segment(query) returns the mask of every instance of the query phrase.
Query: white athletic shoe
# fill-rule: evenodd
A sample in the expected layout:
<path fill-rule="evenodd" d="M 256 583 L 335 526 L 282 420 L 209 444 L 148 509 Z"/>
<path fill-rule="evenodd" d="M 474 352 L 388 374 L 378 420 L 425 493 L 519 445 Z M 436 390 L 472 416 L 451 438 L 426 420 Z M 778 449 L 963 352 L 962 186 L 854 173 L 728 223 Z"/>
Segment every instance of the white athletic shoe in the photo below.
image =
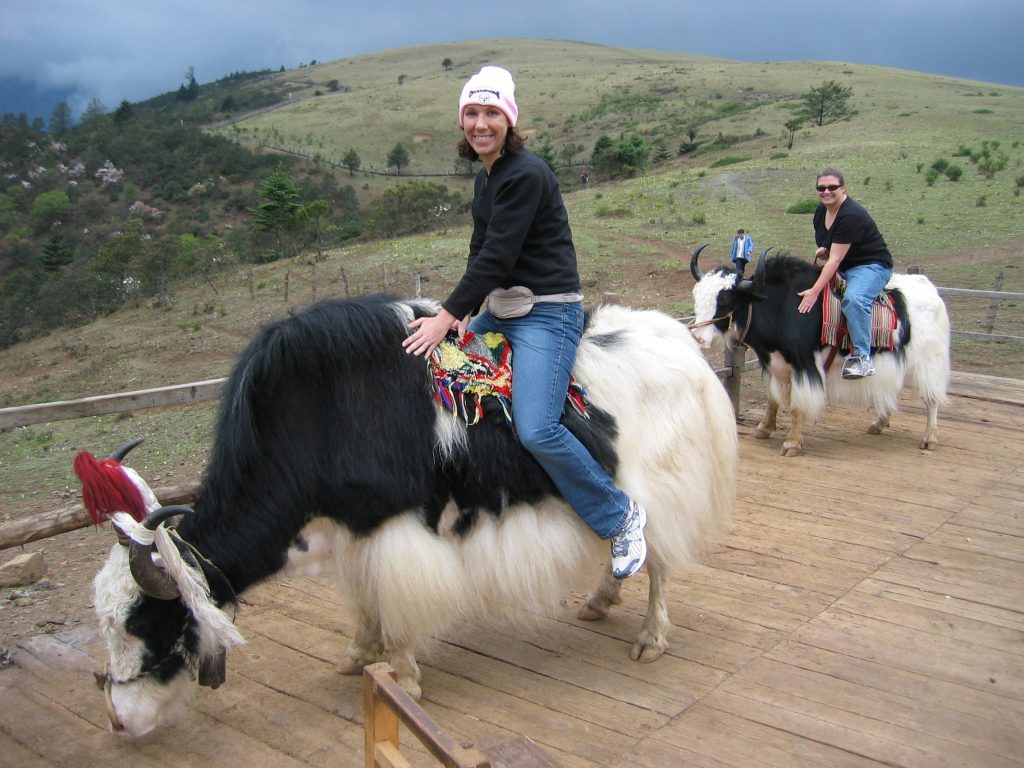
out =
<path fill-rule="evenodd" d="M 612 569 L 613 574 L 616 579 L 624 579 L 637 573 L 643 566 L 647 557 L 647 547 L 643 531 L 647 521 L 646 510 L 634 500 L 629 501 L 629 514 L 620 531 L 611 537 Z"/>

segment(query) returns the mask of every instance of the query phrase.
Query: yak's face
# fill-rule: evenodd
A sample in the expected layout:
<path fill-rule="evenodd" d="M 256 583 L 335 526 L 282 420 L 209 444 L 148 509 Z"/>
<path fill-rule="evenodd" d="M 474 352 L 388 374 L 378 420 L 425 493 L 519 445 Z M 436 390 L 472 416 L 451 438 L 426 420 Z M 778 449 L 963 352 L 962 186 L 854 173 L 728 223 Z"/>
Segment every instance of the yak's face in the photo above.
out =
<path fill-rule="evenodd" d="M 185 704 L 196 682 L 216 688 L 224 679 L 224 655 L 227 648 L 245 642 L 229 615 L 215 602 L 209 571 L 220 595 L 233 607 L 234 591 L 221 572 L 167 525 L 169 521 L 194 511 L 180 506 L 162 506 L 148 484 L 134 471 L 119 462 L 142 439 L 127 444 L 101 463 L 85 451 L 76 455 L 74 467 L 83 484 L 83 501 L 96 523 L 110 519 L 119 537 L 94 582 L 94 603 L 100 632 L 107 645 L 107 669 L 96 677 L 104 690 L 111 727 L 118 734 L 139 737 L 171 718 Z"/>
<path fill-rule="evenodd" d="M 94 601 L 100 630 L 107 647 L 107 670 L 98 679 L 103 683 L 111 725 L 115 733 L 135 737 L 144 735 L 176 713 L 186 703 L 195 685 L 198 641 L 191 612 L 178 600 L 160 600 L 144 595 L 129 570 L 127 547 L 117 544 L 113 548 L 105 564 L 94 580 Z"/>
<path fill-rule="evenodd" d="M 739 305 L 739 299 L 736 289 L 736 285 L 739 278 L 736 272 L 721 268 L 717 268 L 704 274 L 692 290 L 695 317 L 691 329 L 694 337 L 702 348 L 709 348 L 726 333 L 731 324 L 731 314 Z"/>

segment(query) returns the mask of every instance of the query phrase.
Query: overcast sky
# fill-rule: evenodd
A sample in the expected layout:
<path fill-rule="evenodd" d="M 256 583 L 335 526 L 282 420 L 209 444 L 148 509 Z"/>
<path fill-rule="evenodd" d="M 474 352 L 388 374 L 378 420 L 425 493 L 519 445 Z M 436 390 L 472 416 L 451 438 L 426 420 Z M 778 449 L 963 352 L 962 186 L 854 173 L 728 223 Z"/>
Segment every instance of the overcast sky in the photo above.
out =
<path fill-rule="evenodd" d="M 123 100 L 140 101 L 178 88 L 190 66 L 202 85 L 233 72 L 296 66 L 407 46 L 496 37 L 561 39 L 664 51 L 674 51 L 749 61 L 820 60 L 875 64 L 1007 85 L 1024 86 L 1024 0 L 848 0 L 839 3 L 804 0 L 522 0 L 502 4 L 446 0 L 398 2 L 390 0 L 148 0 L 5 0 L 0 25 L 0 113 L 24 111 L 47 120 L 57 99 L 66 98 L 76 117 L 94 96 L 111 111 Z"/>

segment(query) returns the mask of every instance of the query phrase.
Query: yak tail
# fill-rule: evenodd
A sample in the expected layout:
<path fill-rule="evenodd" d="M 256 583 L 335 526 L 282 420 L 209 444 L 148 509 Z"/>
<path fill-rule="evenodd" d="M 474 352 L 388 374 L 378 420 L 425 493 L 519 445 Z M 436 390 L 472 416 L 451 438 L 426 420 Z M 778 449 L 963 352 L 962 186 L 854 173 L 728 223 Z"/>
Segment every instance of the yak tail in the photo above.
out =
<path fill-rule="evenodd" d="M 917 390 L 925 404 L 947 405 L 948 400 L 948 390 L 950 379 L 950 323 L 946 306 L 932 283 L 922 275 L 894 274 L 889 285 L 897 288 L 904 294 L 911 323 L 911 336 L 909 344 L 905 348 L 908 384 Z"/>

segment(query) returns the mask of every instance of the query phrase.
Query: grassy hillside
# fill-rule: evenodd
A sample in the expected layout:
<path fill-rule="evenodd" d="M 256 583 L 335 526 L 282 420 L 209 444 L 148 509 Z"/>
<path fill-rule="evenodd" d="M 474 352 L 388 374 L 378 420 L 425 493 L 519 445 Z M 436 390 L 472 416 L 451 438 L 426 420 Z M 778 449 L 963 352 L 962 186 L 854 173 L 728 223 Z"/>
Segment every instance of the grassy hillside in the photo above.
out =
<path fill-rule="evenodd" d="M 277 76 L 293 82 L 292 104 L 219 130 L 248 141 L 271 139 L 325 158 L 340 159 L 349 148 L 357 150 L 365 169 L 385 170 L 387 152 L 398 142 L 410 149 L 411 161 L 403 175 L 453 172 L 457 97 L 466 77 L 485 63 L 500 63 L 516 74 L 521 130 L 534 148 L 548 142 L 557 151 L 570 143 L 584 147 L 563 180 L 582 258 L 599 265 L 643 251 L 668 253 L 705 241 L 725 246 L 737 226 L 744 226 L 760 245 L 774 244 L 807 254 L 811 241 L 808 217 L 784 213 L 793 204 L 813 197 L 814 172 L 825 164 L 845 169 L 850 194 L 865 203 L 878 221 L 901 266 L 919 265 L 942 281 L 989 289 L 1004 263 L 957 265 L 956 255 L 1022 240 L 1024 231 L 1020 192 L 1024 177 L 1024 90 L 878 67 L 832 62 L 749 63 L 568 42 L 516 40 L 475 41 L 403 49 L 317 65 Z M 672 158 L 631 181 L 579 190 L 574 180 L 599 136 L 635 133 L 670 150 Z M 853 89 L 854 118 L 823 127 L 805 125 L 787 152 L 785 123 L 799 106 L 801 94 L 829 79 Z M 1005 159 L 1005 167 L 987 179 L 962 151 L 986 148 Z M 942 175 L 930 185 L 925 174 L 937 159 L 960 165 L 964 175 L 955 182 Z M 355 183 L 368 196 L 402 179 L 360 172 Z M 695 119 L 699 123 L 698 152 L 680 157 L 675 152 Z M 1004 277 L 1006 289 L 1023 286 L 1015 265 Z M 467 192 L 468 181 L 454 175 L 444 183 Z M 325 93 L 323 84 L 336 79 L 345 92 Z M 448 71 L 440 65 L 447 58 L 454 63 Z"/>
<path fill-rule="evenodd" d="M 815 170 L 836 164 L 846 170 L 849 193 L 870 209 L 895 253 L 898 269 L 917 264 L 940 285 L 990 289 L 1001 272 L 1004 290 L 1024 291 L 1024 220 L 1019 193 L 1024 175 L 1024 90 L 869 66 L 822 62 L 747 63 L 556 41 L 492 40 L 403 49 L 332 62 L 273 76 L 293 83 L 289 105 L 216 130 L 237 138 L 271 136 L 315 154 L 339 159 L 349 147 L 357 150 L 365 166 L 383 169 L 387 153 L 398 141 L 410 148 L 412 173 L 440 173 L 454 169 L 457 97 L 466 77 L 487 62 L 508 66 L 516 76 L 521 124 L 531 146 L 581 144 L 577 162 L 585 162 L 598 136 L 636 132 L 671 149 L 671 157 L 635 179 L 579 186 L 570 172 L 564 187 L 587 295 L 615 292 L 632 304 L 685 314 L 689 309 L 688 255 L 695 245 L 709 241 L 708 262 L 724 261 L 734 229 L 743 225 L 760 246 L 776 245 L 807 256 L 812 250 L 810 216 L 785 213 L 792 204 L 812 197 Z M 226 375 L 234 356 L 259 324 L 313 299 L 313 267 L 305 257 L 246 270 L 183 286 L 170 310 L 141 307 L 0 352 L 0 405 L 7 406 L 174 384 Z M 45 501 L 54 489 L 73 486 L 69 458 L 79 448 L 101 451 L 136 432 L 151 435 L 138 460 L 158 481 L 192 470 L 204 460 L 212 407 L 196 407 L 41 425 L 0 435 L 0 504 L 13 505 Z M 470 230 L 466 227 L 395 241 L 358 244 L 331 252 L 316 266 L 317 296 L 384 290 L 411 296 L 416 275 L 421 275 L 424 295 L 443 299 L 463 267 Z M 827 79 L 852 87 L 856 116 L 846 122 L 800 130 L 788 152 L 784 127 L 803 93 Z M 1024 377 L 1020 347 L 955 344 L 954 368 Z M 986 143 L 995 156 L 1006 155 L 1006 166 L 987 179 L 967 157 L 953 157 L 962 145 L 978 153 Z M 972 331 L 985 321 L 989 303 L 950 303 L 955 327 Z M 1020 308 L 1002 304 L 995 331 L 1024 337 Z M 353 183 L 368 197 L 407 177 L 357 174 Z M 926 170 L 939 158 L 962 166 L 962 178 L 926 183 Z M 697 152 L 679 157 L 675 152 L 694 116 L 702 116 Z M 468 193 L 465 180 L 453 176 L 444 183 Z M 342 88 L 336 93 L 326 87 L 334 78 Z"/>
<path fill-rule="evenodd" d="M 484 63 L 501 63 L 516 74 L 521 130 L 536 147 L 547 141 L 557 150 L 571 142 L 586 148 L 575 160 L 584 164 L 598 136 L 636 132 L 652 145 L 661 141 L 674 156 L 691 120 L 702 121 L 697 141 L 706 147 L 719 136 L 739 141 L 715 154 L 700 153 L 664 169 L 687 177 L 686 171 L 705 170 L 723 156 L 747 158 L 747 162 L 708 174 L 710 182 L 741 172 L 743 180 L 756 185 L 730 216 L 754 215 L 752 224 L 772 237 L 770 218 L 811 189 L 805 175 L 824 163 L 838 163 L 848 171 L 853 191 L 880 212 L 916 223 L 920 217 L 938 248 L 953 247 L 962 236 L 995 240 L 1014 235 L 1009 222 L 1000 223 L 1000 199 L 1014 191 L 1013 179 L 1024 171 L 1019 136 L 1024 120 L 1024 90 L 870 66 L 822 62 L 743 63 L 684 55 L 554 41 L 494 40 L 402 49 L 317 65 L 277 76 L 293 83 L 292 104 L 220 130 L 248 141 L 261 139 L 339 160 L 349 148 L 357 149 L 365 169 L 385 171 L 387 152 L 398 142 L 410 149 L 410 174 L 453 172 L 457 98 L 464 80 Z M 852 88 L 856 118 L 822 128 L 806 127 L 786 158 L 773 157 L 786 149 L 783 125 L 794 113 L 802 93 L 828 79 Z M 997 141 L 1010 160 L 1006 172 L 990 182 L 978 179 L 969 163 L 961 183 L 927 188 L 917 164 L 950 157 L 961 145 L 980 149 L 983 141 Z M 988 208 L 964 222 L 948 219 L 947 210 L 973 208 L 983 194 Z M 362 173 L 361 182 L 369 188 L 396 181 Z M 329 94 L 323 85 L 333 79 L 348 91 Z M 904 240 L 920 242 L 919 232 L 907 232 Z M 448 71 L 440 65 L 446 57 L 454 63 Z"/>

